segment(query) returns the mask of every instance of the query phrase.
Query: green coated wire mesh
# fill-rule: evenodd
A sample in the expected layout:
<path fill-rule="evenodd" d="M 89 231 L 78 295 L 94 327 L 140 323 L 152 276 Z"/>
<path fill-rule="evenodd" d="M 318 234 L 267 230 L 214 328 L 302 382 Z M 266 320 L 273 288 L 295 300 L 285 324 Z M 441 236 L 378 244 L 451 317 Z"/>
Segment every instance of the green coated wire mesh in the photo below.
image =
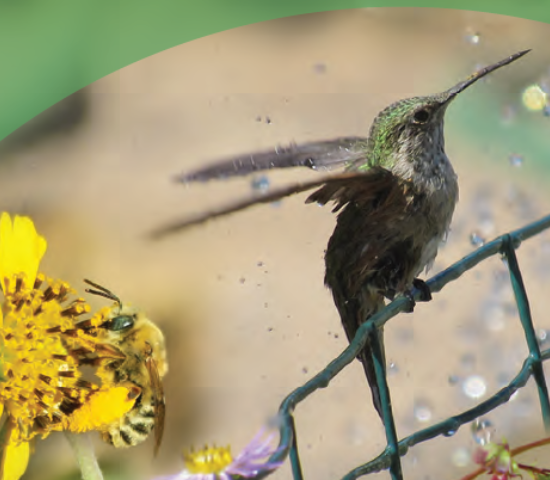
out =
<path fill-rule="evenodd" d="M 508 268 L 519 316 L 529 350 L 529 354 L 519 372 L 512 381 L 489 398 L 474 407 L 399 440 L 397 436 L 385 370 L 379 345 L 373 345 L 373 361 L 376 369 L 377 381 L 382 396 L 384 423 L 388 445 L 376 458 L 351 470 L 341 480 L 350 480 L 382 470 L 389 470 L 392 480 L 404 479 L 401 464 L 401 457 L 407 454 L 410 447 L 436 437 L 452 435 L 462 426 L 506 403 L 517 390 L 523 387 L 532 375 L 536 381 L 542 417 L 546 431 L 550 433 L 550 401 L 544 375 L 542 362 L 550 358 L 550 349 L 541 351 L 535 334 L 527 295 L 515 251 L 522 242 L 550 228 L 550 214 L 519 229 L 496 238 L 427 281 L 432 293 L 438 292 L 484 260 L 495 255 L 501 255 Z M 356 358 L 370 332 L 381 326 L 408 307 L 410 300 L 404 297 L 399 297 L 361 326 L 349 347 L 309 381 L 289 394 L 280 405 L 280 447 L 270 460 L 277 461 L 289 456 L 294 480 L 301 480 L 305 478 L 302 471 L 293 414 L 296 406 L 317 390 L 329 386 L 331 380 Z M 413 297 L 418 300 L 420 291 L 413 291 Z M 264 478 L 268 474 L 261 474 L 256 478 Z"/>

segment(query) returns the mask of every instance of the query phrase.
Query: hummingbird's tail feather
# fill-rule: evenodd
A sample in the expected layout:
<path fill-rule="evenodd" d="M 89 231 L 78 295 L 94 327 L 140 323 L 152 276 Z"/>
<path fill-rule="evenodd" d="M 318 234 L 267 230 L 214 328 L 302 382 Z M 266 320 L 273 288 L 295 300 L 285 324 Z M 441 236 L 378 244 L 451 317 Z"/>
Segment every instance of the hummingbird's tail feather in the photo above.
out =
<path fill-rule="evenodd" d="M 373 404 L 383 422 L 382 405 L 379 388 L 378 387 L 374 365 L 372 358 L 372 342 L 374 335 L 378 335 L 378 339 L 382 355 L 382 362 L 385 371 L 385 365 L 386 365 L 383 333 L 383 327 L 370 334 L 364 347 L 361 351 L 358 357 L 362 364 L 371 390 Z M 359 312 L 354 312 L 359 326 L 385 307 L 384 297 L 378 293 L 367 290 L 362 297 L 360 304 Z"/>
<path fill-rule="evenodd" d="M 372 338 L 375 334 L 379 336 L 379 343 L 381 347 L 383 364 L 385 365 L 385 353 L 383 337 L 383 328 L 380 331 L 372 333 L 368 338 L 364 348 L 360 353 L 358 357 L 362 364 L 370 387 L 374 406 L 378 414 L 383 421 L 382 405 L 380 393 L 377 383 L 375 369 L 372 360 Z"/>
<path fill-rule="evenodd" d="M 336 281 L 332 277 L 330 284 L 334 300 L 340 315 L 345 332 L 349 342 L 353 341 L 359 327 L 374 315 L 385 307 L 384 296 L 374 289 L 364 288 L 354 296 L 350 295 L 350 291 L 345 282 Z M 372 395 L 372 399 L 374 406 L 380 417 L 383 421 L 381 396 L 376 379 L 376 375 L 373 361 L 372 352 L 374 335 L 378 335 L 379 343 L 382 355 L 382 363 L 385 367 L 385 352 L 383 334 L 383 327 L 369 334 L 369 335 L 363 348 L 356 358 L 362 363 Z"/>

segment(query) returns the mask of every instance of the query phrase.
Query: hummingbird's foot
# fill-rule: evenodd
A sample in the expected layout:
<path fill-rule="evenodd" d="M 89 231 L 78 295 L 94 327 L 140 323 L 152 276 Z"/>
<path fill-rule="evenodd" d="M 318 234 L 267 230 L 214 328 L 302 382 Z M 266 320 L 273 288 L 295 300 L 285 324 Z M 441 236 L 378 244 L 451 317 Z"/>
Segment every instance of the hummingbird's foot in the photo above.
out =
<path fill-rule="evenodd" d="M 424 280 L 417 278 L 415 278 L 412 283 L 415 288 L 420 291 L 421 295 L 419 299 L 420 301 L 424 302 L 431 301 L 432 297 L 430 289 L 428 285 Z"/>
<path fill-rule="evenodd" d="M 420 293 L 419 301 L 426 302 L 432 300 L 432 297 L 430 289 L 426 282 L 418 278 L 415 278 L 412 283 L 414 288 L 416 288 Z M 403 310 L 406 313 L 412 313 L 416 305 L 416 302 L 413 295 L 411 290 L 406 290 L 403 294 L 409 301 L 409 306 Z"/>
<path fill-rule="evenodd" d="M 416 302 L 410 290 L 408 290 L 403 293 L 403 296 L 407 298 L 409 301 L 409 305 L 404 309 L 403 310 L 404 313 L 411 313 L 413 312 L 416 305 Z"/>

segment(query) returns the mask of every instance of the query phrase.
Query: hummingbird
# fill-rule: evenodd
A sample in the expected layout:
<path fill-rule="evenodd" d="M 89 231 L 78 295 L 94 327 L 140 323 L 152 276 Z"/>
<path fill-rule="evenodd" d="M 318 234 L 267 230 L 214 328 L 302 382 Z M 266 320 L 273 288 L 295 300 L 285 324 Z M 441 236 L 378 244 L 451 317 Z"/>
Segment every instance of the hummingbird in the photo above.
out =
<path fill-rule="evenodd" d="M 524 50 L 479 70 L 445 92 L 399 100 L 382 110 L 373 121 L 368 137 L 346 137 L 297 145 L 233 157 L 180 176 L 176 180 L 186 183 L 239 176 L 263 170 L 303 166 L 317 170 L 345 164 L 345 170 L 340 173 L 274 190 L 257 198 L 247 199 L 159 229 L 152 234 L 158 237 L 261 203 L 267 203 L 301 192 L 317 188 L 307 199 L 305 203 L 334 204 L 332 212 L 337 213 L 336 225 L 325 252 L 325 284 L 330 289 L 348 340 L 352 342 L 359 327 L 398 295 L 409 296 L 411 312 L 414 307 L 412 287 L 421 291 L 420 300 L 427 301 L 431 299 L 430 287 L 418 276 L 433 265 L 438 249 L 448 233 L 459 194 L 457 175 L 445 152 L 444 137 L 444 118 L 448 107 L 459 94 L 486 75 L 518 59 L 531 50 Z M 371 389 L 374 407 L 383 421 L 381 400 L 373 363 L 372 348 L 373 336 L 377 335 L 384 359 L 383 329 L 370 333 L 358 357 L 362 365 Z"/>

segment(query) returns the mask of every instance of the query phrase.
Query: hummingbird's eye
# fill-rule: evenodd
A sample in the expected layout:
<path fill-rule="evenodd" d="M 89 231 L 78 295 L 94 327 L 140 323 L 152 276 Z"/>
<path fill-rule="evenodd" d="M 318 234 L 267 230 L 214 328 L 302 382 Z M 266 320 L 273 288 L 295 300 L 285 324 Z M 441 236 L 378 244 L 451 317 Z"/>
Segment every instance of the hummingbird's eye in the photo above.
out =
<path fill-rule="evenodd" d="M 415 111 L 413 118 L 415 123 L 417 123 L 422 124 L 427 122 L 430 116 L 429 112 L 423 109 L 416 112 Z"/>

